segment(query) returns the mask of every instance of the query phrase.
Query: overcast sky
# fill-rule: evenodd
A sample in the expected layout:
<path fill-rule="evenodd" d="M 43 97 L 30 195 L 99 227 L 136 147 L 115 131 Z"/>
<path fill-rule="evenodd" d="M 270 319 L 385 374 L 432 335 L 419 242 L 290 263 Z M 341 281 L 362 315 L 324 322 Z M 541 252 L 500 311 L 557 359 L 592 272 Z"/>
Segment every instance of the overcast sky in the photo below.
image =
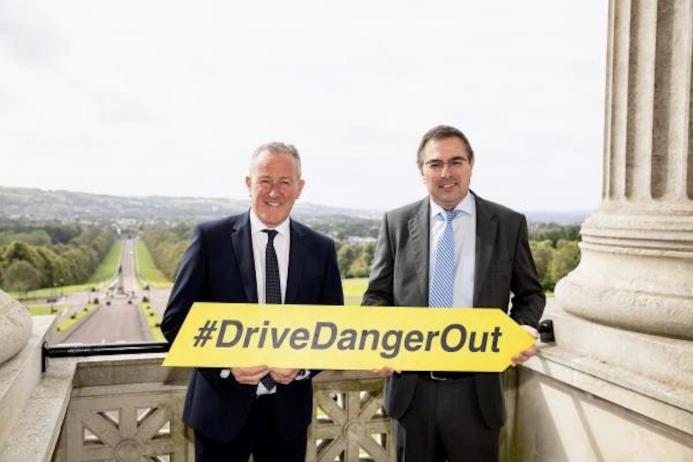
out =
<path fill-rule="evenodd" d="M 523 211 L 592 209 L 599 205 L 601 192 L 607 16 L 607 2 L 566 0 L 410 2 L 398 1 L 269 1 L 257 2 L 142 0 L 0 1 L 0 185 L 60 189 L 122 195 L 160 195 L 246 198 L 243 180 L 252 150 L 261 143 L 277 140 L 295 143 L 302 155 L 306 187 L 301 201 L 336 206 L 376 209 L 391 209 L 426 195 L 415 164 L 415 149 L 422 134 L 435 124 L 453 124 L 467 134 L 477 155 L 471 186 L 479 195 Z"/>

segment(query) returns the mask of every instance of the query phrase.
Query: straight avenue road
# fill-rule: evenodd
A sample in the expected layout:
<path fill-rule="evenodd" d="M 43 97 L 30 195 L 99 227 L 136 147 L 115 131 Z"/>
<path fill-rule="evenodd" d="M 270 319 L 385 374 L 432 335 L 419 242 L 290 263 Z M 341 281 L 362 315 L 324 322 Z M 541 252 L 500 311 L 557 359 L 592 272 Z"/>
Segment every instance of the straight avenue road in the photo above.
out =
<path fill-rule="evenodd" d="M 141 293 L 139 289 L 135 272 L 134 239 L 124 241 L 120 270 L 118 275 L 117 284 L 101 301 L 101 307 L 65 338 L 61 343 L 84 343 L 88 344 L 126 342 L 138 342 L 151 340 L 149 330 L 141 312 Z"/>

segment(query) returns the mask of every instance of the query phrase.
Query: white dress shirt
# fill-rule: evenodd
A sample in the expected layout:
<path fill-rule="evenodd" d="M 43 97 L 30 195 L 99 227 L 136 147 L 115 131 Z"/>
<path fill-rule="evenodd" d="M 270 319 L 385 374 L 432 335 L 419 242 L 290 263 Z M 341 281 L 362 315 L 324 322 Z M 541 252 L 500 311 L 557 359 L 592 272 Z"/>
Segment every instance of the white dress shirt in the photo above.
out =
<path fill-rule="evenodd" d="M 273 242 L 278 263 L 280 280 L 281 296 L 282 303 L 284 303 L 285 298 L 288 274 L 290 239 L 290 219 L 288 218 L 276 227 L 271 228 L 263 224 L 257 216 L 254 211 L 250 210 L 250 217 L 251 237 L 252 241 L 258 301 L 261 304 L 266 302 L 265 286 L 265 278 L 266 274 L 265 265 L 266 248 L 269 235 L 262 230 L 273 229 L 278 233 L 275 237 Z"/>
<path fill-rule="evenodd" d="M 265 282 L 266 271 L 265 266 L 266 248 L 269 236 L 262 230 L 271 229 L 278 231 L 273 242 L 278 263 L 280 279 L 281 299 L 284 304 L 285 298 L 288 274 L 290 243 L 290 219 L 288 218 L 276 227 L 269 227 L 264 224 L 251 208 L 250 215 L 251 236 L 258 298 L 258 303 L 262 304 L 266 303 Z M 276 392 L 276 386 L 269 390 L 260 382 L 257 391 L 257 395 L 271 394 Z M 299 373 L 295 380 L 301 380 L 306 378 L 310 375 L 310 371 L 306 370 Z M 219 375 L 223 378 L 229 378 L 231 369 L 223 369 Z"/>
<path fill-rule="evenodd" d="M 468 192 L 465 198 L 454 208 L 461 212 L 452 222 L 455 246 L 455 262 L 453 302 L 454 307 L 473 307 L 476 237 L 476 212 L 475 201 L 472 193 Z M 443 233 L 446 222 L 444 215 L 444 209 L 430 199 L 430 237 L 429 260 L 429 287 L 433 272 L 438 241 Z"/>

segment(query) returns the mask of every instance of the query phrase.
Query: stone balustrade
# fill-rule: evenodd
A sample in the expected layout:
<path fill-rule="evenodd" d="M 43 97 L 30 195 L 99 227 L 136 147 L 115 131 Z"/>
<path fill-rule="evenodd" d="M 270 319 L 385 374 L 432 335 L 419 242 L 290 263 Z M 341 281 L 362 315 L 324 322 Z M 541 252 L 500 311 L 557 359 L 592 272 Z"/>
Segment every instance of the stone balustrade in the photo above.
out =
<path fill-rule="evenodd" d="M 144 354 L 134 356 L 96 357 L 79 359 L 76 364 L 70 397 L 58 443 L 52 459 L 55 462 L 105 460 L 124 462 L 147 460 L 164 461 L 194 461 L 193 434 L 180 421 L 187 382 L 187 370 L 160 367 L 163 356 L 158 354 Z M 337 456 L 344 461 L 392 461 L 396 459 L 393 422 L 382 413 L 382 380 L 365 372 L 334 371 L 321 373 L 314 381 L 315 392 L 313 422 L 309 431 L 307 461 L 334 461 Z"/>

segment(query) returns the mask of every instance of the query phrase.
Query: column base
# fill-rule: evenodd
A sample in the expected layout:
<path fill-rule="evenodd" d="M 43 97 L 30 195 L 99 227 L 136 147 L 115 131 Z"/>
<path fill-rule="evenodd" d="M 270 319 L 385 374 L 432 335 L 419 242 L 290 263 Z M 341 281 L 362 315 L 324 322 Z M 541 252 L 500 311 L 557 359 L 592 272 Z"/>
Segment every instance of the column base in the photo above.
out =
<path fill-rule="evenodd" d="M 557 300 L 565 310 L 578 316 L 603 324 L 640 332 L 675 338 L 693 339 L 693 243 L 693 216 L 682 214 L 667 214 L 663 211 L 647 210 L 629 210 L 613 209 L 612 205 L 603 207 L 585 222 L 582 229 L 581 260 L 577 268 L 557 284 L 555 292 Z"/>

